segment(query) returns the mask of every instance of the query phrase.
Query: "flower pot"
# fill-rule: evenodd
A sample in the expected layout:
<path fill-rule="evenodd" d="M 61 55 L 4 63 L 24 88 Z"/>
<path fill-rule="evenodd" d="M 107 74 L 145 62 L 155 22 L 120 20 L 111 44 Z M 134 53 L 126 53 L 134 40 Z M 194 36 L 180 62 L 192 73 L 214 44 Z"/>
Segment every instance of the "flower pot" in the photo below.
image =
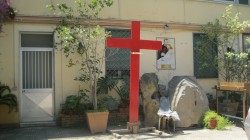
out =
<path fill-rule="evenodd" d="M 212 129 L 216 128 L 217 124 L 217 120 L 215 119 L 210 119 L 210 127 L 208 128 Z"/>
<path fill-rule="evenodd" d="M 90 130 L 93 135 L 93 133 L 102 132 L 106 132 L 108 119 L 109 112 L 87 112 L 86 115 L 87 115 L 87 119 L 89 127 Z"/>

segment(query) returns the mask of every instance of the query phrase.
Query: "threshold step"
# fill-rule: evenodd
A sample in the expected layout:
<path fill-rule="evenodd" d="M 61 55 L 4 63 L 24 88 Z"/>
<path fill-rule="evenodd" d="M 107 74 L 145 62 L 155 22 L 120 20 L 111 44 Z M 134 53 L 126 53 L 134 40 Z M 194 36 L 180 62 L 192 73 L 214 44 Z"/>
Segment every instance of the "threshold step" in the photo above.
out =
<path fill-rule="evenodd" d="M 45 127 L 50 126 L 56 126 L 56 123 L 54 122 L 22 122 L 21 124 L 20 122 L 20 127 L 44 127 L 47 126 Z"/>

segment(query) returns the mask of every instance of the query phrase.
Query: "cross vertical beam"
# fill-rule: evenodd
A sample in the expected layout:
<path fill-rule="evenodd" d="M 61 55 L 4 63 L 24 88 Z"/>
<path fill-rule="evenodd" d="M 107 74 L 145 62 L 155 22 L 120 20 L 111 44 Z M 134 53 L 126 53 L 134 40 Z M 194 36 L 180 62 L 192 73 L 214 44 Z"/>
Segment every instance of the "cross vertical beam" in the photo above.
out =
<path fill-rule="evenodd" d="M 138 54 L 133 54 L 133 52 L 130 56 L 130 98 L 129 115 L 129 122 L 135 123 L 133 122 L 138 122 L 139 118 L 138 119 L 139 111 L 139 75 L 140 67 L 139 69 L 140 61 L 140 55 Z"/>

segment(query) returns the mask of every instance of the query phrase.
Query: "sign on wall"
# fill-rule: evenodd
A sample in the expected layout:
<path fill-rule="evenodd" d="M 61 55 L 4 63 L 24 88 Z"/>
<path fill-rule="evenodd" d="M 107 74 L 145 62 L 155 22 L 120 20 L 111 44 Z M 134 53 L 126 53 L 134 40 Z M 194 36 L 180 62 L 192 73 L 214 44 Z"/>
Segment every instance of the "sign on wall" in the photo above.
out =
<path fill-rule="evenodd" d="M 175 39 L 173 38 L 167 38 L 161 37 L 157 37 L 156 40 L 161 41 L 162 41 L 162 50 L 158 51 L 157 52 L 157 69 L 166 70 L 172 70 L 176 69 L 176 56 Z"/>

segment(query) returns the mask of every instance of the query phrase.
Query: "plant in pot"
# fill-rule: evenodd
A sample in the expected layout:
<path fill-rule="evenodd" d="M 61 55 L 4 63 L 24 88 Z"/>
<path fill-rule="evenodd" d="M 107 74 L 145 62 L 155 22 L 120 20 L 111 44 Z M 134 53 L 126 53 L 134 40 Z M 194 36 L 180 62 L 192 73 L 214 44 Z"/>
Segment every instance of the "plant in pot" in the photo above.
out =
<path fill-rule="evenodd" d="M 93 106 L 94 111 L 87 111 L 87 117 L 89 126 L 92 133 L 99 132 L 105 132 L 107 126 L 108 112 L 103 110 L 99 110 L 97 106 L 97 79 L 101 76 L 105 57 L 105 45 L 104 45 L 106 38 L 109 34 L 95 22 L 103 8 L 111 6 L 113 2 L 112 0 L 76 0 L 74 4 L 70 2 L 70 6 L 66 3 L 54 5 L 53 4 L 46 6 L 50 9 L 59 15 L 62 19 L 60 23 L 56 26 L 55 31 L 58 37 L 57 46 L 61 48 L 62 51 L 69 61 L 68 65 L 69 67 L 76 66 L 79 68 L 79 75 L 74 79 L 81 83 L 91 95 Z M 103 116 L 104 114 L 104 118 L 98 118 L 97 119 L 98 115 Z M 97 126 L 102 125 L 104 126 Z"/>
<path fill-rule="evenodd" d="M 17 104 L 17 99 L 16 95 L 12 94 L 10 89 L 9 86 L 8 86 L 1 84 L 1 81 L 0 83 L 0 105 L 4 105 L 8 106 L 9 110 L 9 114 L 14 108 L 17 112 L 18 102 Z"/>
<path fill-rule="evenodd" d="M 215 129 L 220 130 L 224 129 L 228 126 L 232 126 L 234 124 L 226 118 L 217 114 L 215 111 L 210 110 L 206 112 L 205 112 L 203 116 L 201 117 L 200 121 L 201 126 L 203 126 L 210 129 Z"/>
<path fill-rule="evenodd" d="M 61 116 L 60 114 L 61 126 L 63 127 L 80 126 L 82 126 L 80 125 L 86 121 L 83 120 L 86 120 L 85 110 L 90 109 L 90 103 L 88 95 L 86 94 L 86 90 L 79 90 L 79 91 L 78 95 L 71 95 L 67 96 L 65 101 L 63 105 L 62 103 Z"/>
<path fill-rule="evenodd" d="M 107 94 L 110 90 L 114 89 L 119 96 L 120 98 L 119 109 L 120 113 L 127 114 L 128 114 L 129 98 L 129 87 L 130 85 L 129 78 L 128 76 L 124 76 L 123 79 L 118 79 L 108 76 L 103 77 L 99 78 L 97 83 L 98 87 L 97 92 L 101 94 Z M 120 84 L 119 82 L 120 80 Z"/>

